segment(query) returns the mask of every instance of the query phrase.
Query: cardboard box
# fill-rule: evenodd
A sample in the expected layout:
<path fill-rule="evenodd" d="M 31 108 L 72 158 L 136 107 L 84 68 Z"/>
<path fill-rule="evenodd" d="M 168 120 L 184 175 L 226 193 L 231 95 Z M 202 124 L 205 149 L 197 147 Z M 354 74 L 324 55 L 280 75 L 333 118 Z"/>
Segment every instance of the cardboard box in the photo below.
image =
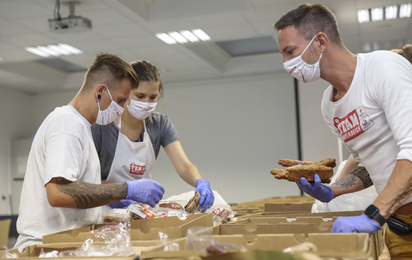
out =
<path fill-rule="evenodd" d="M 20 254 L 17 249 L 10 249 L 9 252 L 15 253 L 19 254 L 19 258 L 38 258 L 42 250 L 45 252 L 50 252 L 54 250 L 60 251 L 73 250 L 82 246 L 84 244 L 80 242 L 73 242 L 69 243 L 61 243 L 39 244 L 33 245 L 26 247 L 22 253 Z M 131 242 L 135 254 L 130 256 L 118 256 L 102 257 L 108 259 L 119 259 L 123 260 L 134 259 L 140 255 L 142 251 L 146 250 L 150 250 L 159 246 L 157 241 L 133 241 Z M 73 257 L 60 257 L 57 259 L 73 259 Z M 82 259 L 82 257 L 75 257 L 75 259 Z M 1 253 L 0 251 L 0 258 L 4 258 Z M 87 257 L 88 259 L 97 257 Z M 97 258 L 102 258 L 101 256 Z"/>
<path fill-rule="evenodd" d="M 204 226 L 213 227 L 213 219 L 212 212 L 208 214 L 193 214 L 188 216 L 185 220 L 181 220 L 177 217 L 171 217 L 151 219 L 133 220 L 131 222 L 131 227 L 130 236 L 131 240 L 156 240 L 158 237 L 159 231 L 166 233 L 170 239 L 185 237 L 188 229 L 193 226 Z M 89 238 L 91 238 L 95 241 L 99 241 L 103 242 L 104 240 L 97 238 L 93 233 L 89 232 L 104 225 L 103 223 L 99 225 L 92 225 L 43 236 L 43 244 L 56 243 L 79 242 L 83 242 Z"/>
<path fill-rule="evenodd" d="M 306 238 L 299 235 L 288 234 L 276 235 L 255 235 L 253 241 L 241 235 L 231 235 L 211 236 L 212 239 L 240 245 L 243 245 L 246 249 L 251 250 L 255 249 L 262 250 L 282 250 L 286 248 L 300 244 L 304 242 L 312 242 L 318 249 L 317 254 L 322 257 L 341 257 L 361 259 L 374 259 L 374 255 L 371 245 L 371 240 L 368 234 L 362 233 L 340 234 L 320 234 L 309 234 Z M 184 251 L 186 238 L 173 241 L 174 243 L 178 243 L 181 251 L 177 252 L 163 252 L 164 245 L 142 252 L 140 258 L 141 260 L 157 258 L 177 259 L 192 256 L 206 256 L 206 251 Z"/>
<path fill-rule="evenodd" d="M 221 225 L 220 234 L 223 235 L 248 234 L 306 234 L 313 233 L 331 233 L 331 228 L 333 223 L 329 223 L 321 226 L 319 226 L 313 223 L 294 223 L 272 224 L 263 224 L 249 223 L 251 224 L 227 225 Z"/>
<path fill-rule="evenodd" d="M 266 203 L 264 208 L 264 212 L 286 213 L 293 212 L 306 212 L 310 213 L 313 205 L 313 203 Z"/>

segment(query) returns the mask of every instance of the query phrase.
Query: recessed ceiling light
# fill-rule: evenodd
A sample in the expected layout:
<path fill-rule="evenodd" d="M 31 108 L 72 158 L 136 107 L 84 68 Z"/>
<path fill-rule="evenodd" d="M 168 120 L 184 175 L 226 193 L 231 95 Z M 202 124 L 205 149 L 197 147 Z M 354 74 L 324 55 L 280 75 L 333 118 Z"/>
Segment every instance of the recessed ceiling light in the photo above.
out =
<path fill-rule="evenodd" d="M 378 7 L 376 8 L 372 8 L 371 11 L 371 20 L 374 21 L 382 21 L 383 19 L 383 9 L 382 7 Z"/>
<path fill-rule="evenodd" d="M 157 36 L 156 37 L 163 41 L 164 42 L 170 45 L 178 43 L 175 40 L 167 34 L 165 33 L 159 33 L 155 35 Z"/>
<path fill-rule="evenodd" d="M 396 19 L 397 17 L 398 8 L 397 5 L 393 5 L 391 6 L 386 6 L 385 9 L 385 19 L 387 20 Z"/>
<path fill-rule="evenodd" d="M 369 22 L 370 21 L 369 14 L 369 9 L 361 9 L 363 10 L 358 10 L 358 22 L 361 23 Z"/>
<path fill-rule="evenodd" d="M 411 3 L 406 3 L 408 4 L 401 4 L 400 7 L 399 14 L 399 18 L 403 18 L 410 17 L 411 15 Z"/>
<path fill-rule="evenodd" d="M 177 32 L 175 31 L 171 32 L 169 32 L 168 35 L 178 42 L 184 44 L 182 43 L 187 43 L 188 41 L 187 39 Z"/>
<path fill-rule="evenodd" d="M 203 41 L 207 41 L 211 40 L 210 36 L 206 34 L 203 30 L 199 29 L 196 29 L 192 30 L 193 33 Z"/>
<path fill-rule="evenodd" d="M 64 56 L 71 55 L 75 55 L 84 53 L 80 50 L 69 45 L 65 44 L 58 44 L 56 45 L 39 46 L 33 47 L 25 47 L 25 50 L 32 53 L 43 57 L 57 56 L 66 55 Z"/>
<path fill-rule="evenodd" d="M 180 31 L 180 34 L 184 36 L 185 38 L 191 42 L 198 42 L 199 40 L 194 34 L 187 30 L 183 30 L 185 31 Z"/>

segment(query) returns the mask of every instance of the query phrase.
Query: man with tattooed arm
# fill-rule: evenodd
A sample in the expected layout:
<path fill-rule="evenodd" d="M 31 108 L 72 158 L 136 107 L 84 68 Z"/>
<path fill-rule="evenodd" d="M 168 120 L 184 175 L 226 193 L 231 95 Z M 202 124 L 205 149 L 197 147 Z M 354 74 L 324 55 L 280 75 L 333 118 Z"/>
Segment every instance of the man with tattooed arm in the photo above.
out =
<path fill-rule="evenodd" d="M 154 180 L 146 179 L 117 183 L 101 183 L 100 163 L 93 141 L 91 130 L 91 123 L 108 124 L 123 112 L 124 105 L 129 96 L 130 90 L 138 87 L 138 78 L 133 68 L 127 63 L 115 55 L 105 54 L 96 55 L 95 60 L 86 73 L 82 87 L 74 98 L 67 106 L 59 107 L 48 115 L 39 128 L 34 138 L 30 152 L 22 190 L 17 229 L 20 234 L 15 246 L 21 251 L 28 245 L 41 243 L 44 235 L 96 223 L 101 217 L 101 206 L 127 199 L 149 204 L 153 206 L 162 198 L 164 191 L 163 186 Z"/>
<path fill-rule="evenodd" d="M 379 195 L 361 216 L 339 217 L 333 225 L 332 232 L 345 233 L 357 232 L 376 233 L 392 214 L 410 225 L 412 221 L 412 125 L 411 121 L 412 115 L 412 65 L 403 57 L 390 51 L 376 51 L 364 54 L 353 54 L 344 45 L 340 36 L 335 15 L 326 7 L 320 4 L 304 4 L 283 15 L 275 24 L 275 28 L 279 31 L 278 38 L 280 50 L 284 59 L 284 69 L 294 77 L 304 82 L 311 82 L 321 78 L 330 83 L 323 96 L 321 107 L 324 119 L 332 131 L 346 146 L 356 161 L 362 163 L 355 170 L 330 186 L 322 185 L 318 175 L 313 184 L 302 178 L 297 184 L 301 190 L 321 201 L 327 202 L 343 194 L 354 192 L 369 187 L 373 183 Z M 393 259 L 412 257 L 411 243 L 412 234 L 404 234 L 394 229 L 387 229 L 385 237 L 386 244 Z"/>

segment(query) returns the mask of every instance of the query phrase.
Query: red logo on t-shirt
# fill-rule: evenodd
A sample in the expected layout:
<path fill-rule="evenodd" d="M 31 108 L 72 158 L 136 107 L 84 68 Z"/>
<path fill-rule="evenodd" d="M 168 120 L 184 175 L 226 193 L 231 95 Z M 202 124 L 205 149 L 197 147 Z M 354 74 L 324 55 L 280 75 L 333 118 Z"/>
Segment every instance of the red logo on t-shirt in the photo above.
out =
<path fill-rule="evenodd" d="M 374 124 L 373 122 L 362 108 L 359 107 L 351 112 L 343 118 L 339 118 L 335 117 L 333 121 L 335 126 L 340 133 L 344 142 L 347 142 L 360 135 L 368 129 Z M 362 124 L 359 123 L 362 122 Z"/>
<path fill-rule="evenodd" d="M 134 163 L 133 162 L 130 166 L 130 172 L 131 174 L 142 175 L 144 174 L 146 166 L 145 168 L 145 166 L 141 166 L 137 165 Z"/>

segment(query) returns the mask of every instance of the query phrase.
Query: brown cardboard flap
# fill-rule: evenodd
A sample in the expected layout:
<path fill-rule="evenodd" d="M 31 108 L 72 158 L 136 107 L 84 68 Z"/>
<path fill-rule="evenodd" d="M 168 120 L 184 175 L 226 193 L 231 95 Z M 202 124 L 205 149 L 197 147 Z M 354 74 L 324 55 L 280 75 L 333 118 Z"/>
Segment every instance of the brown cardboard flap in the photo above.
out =
<path fill-rule="evenodd" d="M 333 223 L 336 219 L 338 217 L 328 218 L 323 218 L 320 216 L 315 216 L 311 217 L 299 217 L 295 218 L 277 217 L 250 217 L 249 220 L 250 223 L 263 224 L 271 224 L 290 223 L 311 223 L 315 224 L 319 226 L 323 224 Z"/>
<path fill-rule="evenodd" d="M 264 212 L 309 212 L 310 214 L 313 204 L 313 203 L 266 203 L 264 208 Z"/>
<path fill-rule="evenodd" d="M 247 234 L 298 234 L 321 233 L 330 233 L 332 225 L 330 225 L 319 227 L 314 223 L 310 224 L 304 223 L 289 223 L 272 225 L 270 224 L 259 224 L 249 223 L 251 224 L 239 225 L 221 225 L 221 235 Z"/>
<path fill-rule="evenodd" d="M 364 233 L 338 234 L 320 233 L 318 234 L 310 234 L 306 237 L 296 234 L 267 235 L 263 234 L 248 238 L 243 235 L 231 235 L 211 236 L 212 239 L 245 246 L 246 249 L 251 250 L 277 250 L 281 251 L 286 248 L 298 245 L 303 242 L 311 242 L 318 248 L 317 254 L 324 257 L 331 256 L 352 257 L 356 257 L 356 259 L 367 259 L 373 256 L 373 252 L 371 250 L 371 240 L 368 234 Z M 195 256 L 205 255 L 205 251 L 181 251 L 184 249 L 186 237 L 185 239 L 172 241 L 178 243 L 180 247 L 181 252 L 163 252 L 164 245 L 142 252 L 140 259 L 144 260 L 156 258 L 173 258 L 186 257 L 190 255 Z"/>
<path fill-rule="evenodd" d="M 342 216 L 355 216 L 360 215 L 364 212 L 362 211 L 340 211 L 338 212 L 325 212 L 313 213 L 309 212 L 303 213 L 305 212 L 284 212 L 280 213 L 270 212 L 264 212 L 263 211 L 262 216 L 267 217 L 271 216 L 272 217 L 284 217 L 291 218 L 304 217 L 308 217 L 319 216 L 323 218 L 330 218 Z"/>

